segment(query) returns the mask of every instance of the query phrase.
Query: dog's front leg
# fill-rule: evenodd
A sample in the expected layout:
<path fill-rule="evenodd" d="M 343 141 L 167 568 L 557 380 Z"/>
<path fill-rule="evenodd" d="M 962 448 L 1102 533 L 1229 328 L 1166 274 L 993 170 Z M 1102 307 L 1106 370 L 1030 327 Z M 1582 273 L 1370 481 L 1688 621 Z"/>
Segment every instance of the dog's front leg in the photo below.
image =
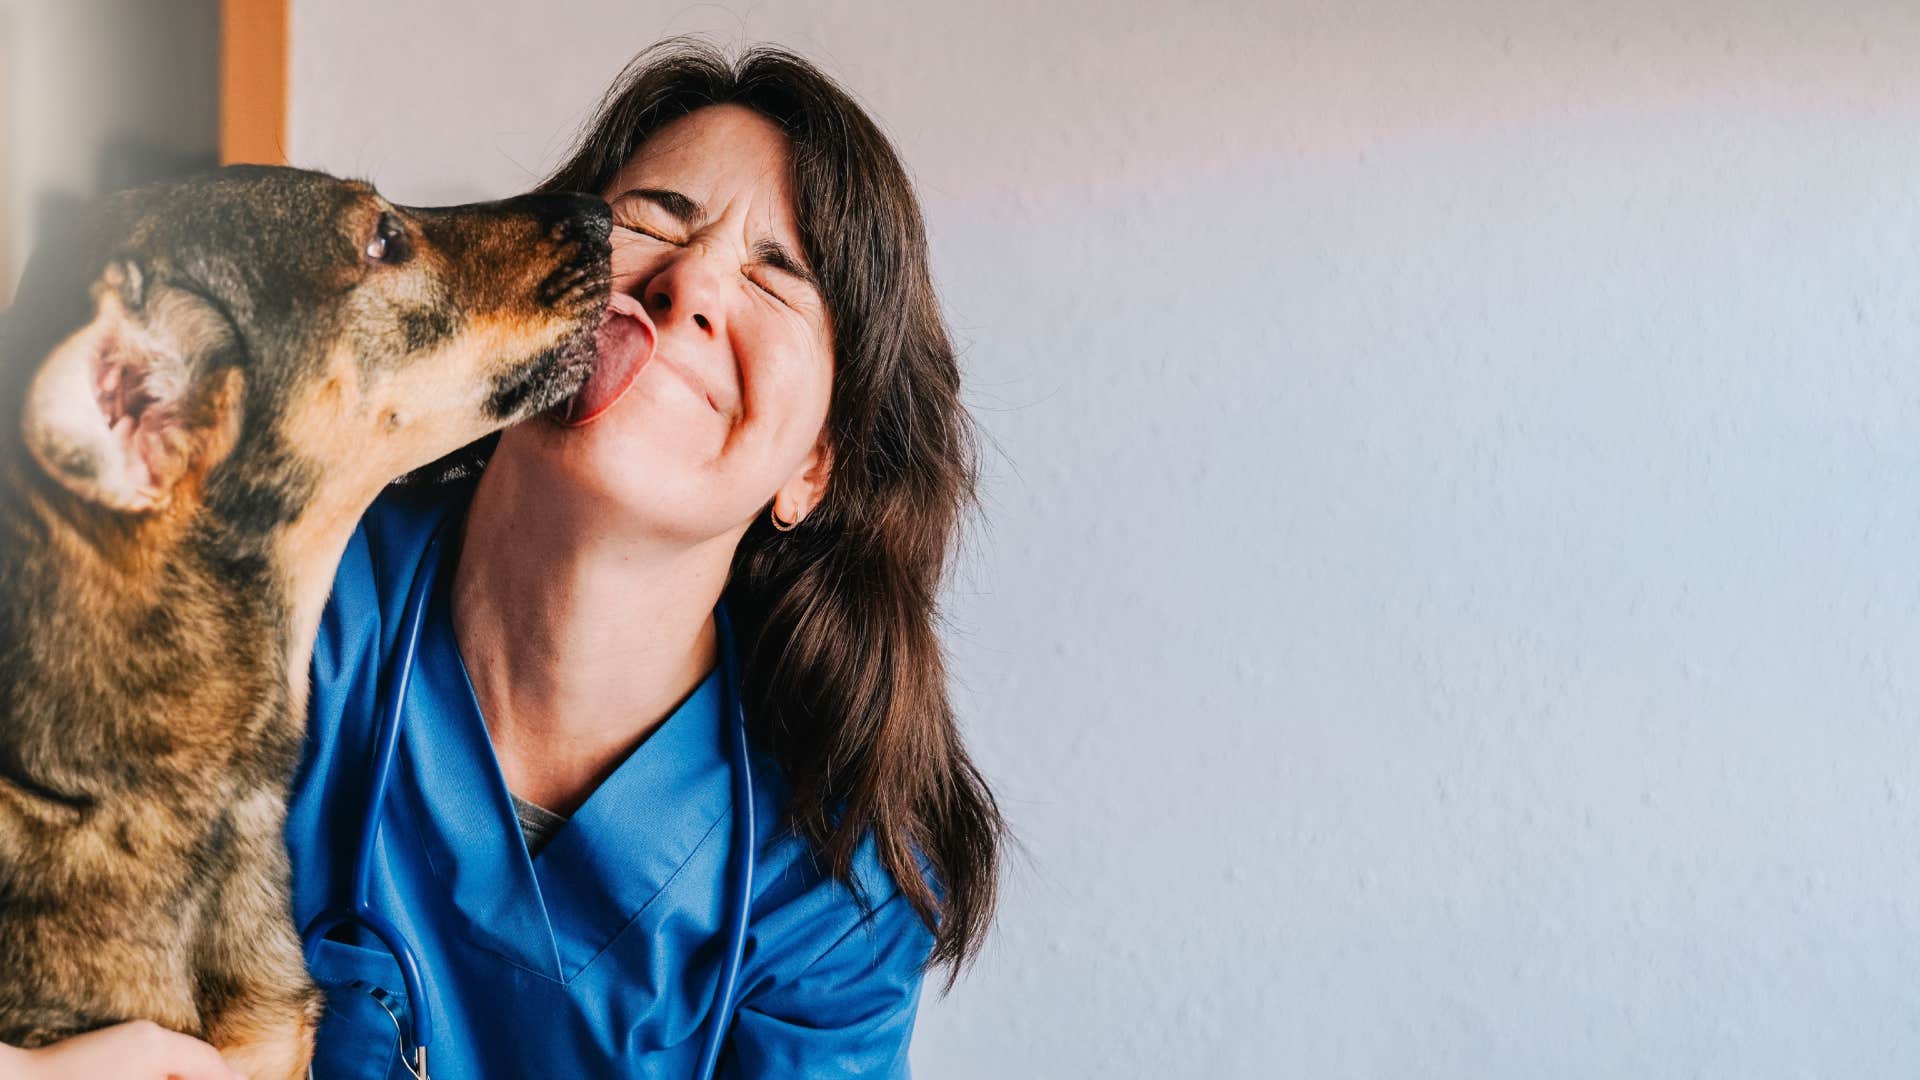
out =
<path fill-rule="evenodd" d="M 278 792 L 260 791 L 233 808 L 234 841 L 228 849 L 225 875 L 206 920 L 199 972 L 206 1037 L 236 1069 L 255 1080 L 292 1080 L 306 1077 L 323 1000 L 308 975 L 289 911 L 289 868 L 282 835 L 285 808 Z"/>

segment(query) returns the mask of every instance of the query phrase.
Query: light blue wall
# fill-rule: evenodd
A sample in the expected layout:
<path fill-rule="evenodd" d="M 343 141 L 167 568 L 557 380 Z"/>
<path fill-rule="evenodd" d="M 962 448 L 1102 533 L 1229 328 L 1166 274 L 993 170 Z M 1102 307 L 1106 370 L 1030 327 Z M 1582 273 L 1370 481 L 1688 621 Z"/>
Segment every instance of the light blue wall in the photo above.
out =
<path fill-rule="evenodd" d="M 585 109 L 632 51 L 660 34 L 693 30 L 792 44 L 840 74 L 882 118 L 917 175 L 977 414 L 990 438 L 988 517 L 949 596 L 950 642 L 969 736 L 1025 846 L 1008 868 L 1003 917 L 988 956 L 951 996 L 925 1005 L 914 1056 L 921 1077 L 1524 1078 L 1914 1076 L 1920 1065 L 1920 290 L 1920 12 L 1907 3 L 1654 3 L 819 4 L 550 3 L 539 17 L 503 0 L 295 0 L 292 141 L 296 161 L 369 174 L 401 199 L 459 199 L 519 189 L 555 160 Z"/>

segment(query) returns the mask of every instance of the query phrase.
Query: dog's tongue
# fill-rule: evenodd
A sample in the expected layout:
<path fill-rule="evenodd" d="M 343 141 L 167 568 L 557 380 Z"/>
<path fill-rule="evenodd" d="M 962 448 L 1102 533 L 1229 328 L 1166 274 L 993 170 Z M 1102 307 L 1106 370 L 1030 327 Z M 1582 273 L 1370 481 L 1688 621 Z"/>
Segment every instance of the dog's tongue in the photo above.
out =
<path fill-rule="evenodd" d="M 567 426 L 581 426 L 592 422 L 614 405 L 628 390 L 641 370 L 652 358 L 656 341 L 655 331 L 643 308 L 635 298 L 624 293 L 614 292 L 597 333 L 597 357 L 592 373 L 579 391 L 556 409 L 557 418 Z"/>

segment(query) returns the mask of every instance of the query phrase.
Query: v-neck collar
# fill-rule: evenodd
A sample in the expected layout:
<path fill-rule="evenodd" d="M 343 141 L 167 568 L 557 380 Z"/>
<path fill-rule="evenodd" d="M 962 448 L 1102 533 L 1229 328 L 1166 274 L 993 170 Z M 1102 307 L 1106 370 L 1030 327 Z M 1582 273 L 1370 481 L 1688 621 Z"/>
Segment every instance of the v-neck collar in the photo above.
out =
<path fill-rule="evenodd" d="M 730 776 L 723 740 L 723 665 L 716 665 L 689 696 L 596 788 L 535 859 L 529 856 L 450 619 L 451 564 L 443 558 L 430 572 L 432 589 L 406 709 L 403 762 L 419 798 L 413 816 L 421 843 L 467 938 L 529 971 L 567 982 L 587 966 L 663 889 L 728 812 Z"/>

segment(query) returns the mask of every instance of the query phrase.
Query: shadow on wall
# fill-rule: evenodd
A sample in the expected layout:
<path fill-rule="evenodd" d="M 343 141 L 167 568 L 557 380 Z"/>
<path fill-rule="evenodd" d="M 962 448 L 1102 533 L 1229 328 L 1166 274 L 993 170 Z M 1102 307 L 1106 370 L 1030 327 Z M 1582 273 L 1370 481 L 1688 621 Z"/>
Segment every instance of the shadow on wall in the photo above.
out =
<path fill-rule="evenodd" d="M 92 183 L 76 189 L 47 188 L 34 193 L 27 235 L 43 239 L 63 235 L 93 203 L 106 194 L 159 181 L 175 179 L 211 170 L 219 165 L 217 152 L 187 154 L 142 141 L 139 137 L 128 135 L 117 137 L 102 149 Z M 6 266 L 0 311 L 11 306 L 12 297 L 29 253 L 22 252 L 15 263 Z M 8 223 L 0 222 L 0 249 L 11 250 L 17 232 Z M 0 179 L 0 199 L 8 196 L 8 184 Z"/>
<path fill-rule="evenodd" d="M 78 189 L 44 189 L 34 193 L 30 235 L 41 238 L 62 236 L 97 199 L 109 193 L 164 180 L 175 179 L 211 170 L 219 165 L 218 152 L 185 153 L 143 140 L 138 135 L 125 134 L 113 136 L 101 150 L 92 183 Z"/>
<path fill-rule="evenodd" d="M 31 249 L 67 228 L 95 199 L 117 190 L 204 171 L 219 164 L 220 0 L 0 0 L 0 310 L 9 304 Z"/>

